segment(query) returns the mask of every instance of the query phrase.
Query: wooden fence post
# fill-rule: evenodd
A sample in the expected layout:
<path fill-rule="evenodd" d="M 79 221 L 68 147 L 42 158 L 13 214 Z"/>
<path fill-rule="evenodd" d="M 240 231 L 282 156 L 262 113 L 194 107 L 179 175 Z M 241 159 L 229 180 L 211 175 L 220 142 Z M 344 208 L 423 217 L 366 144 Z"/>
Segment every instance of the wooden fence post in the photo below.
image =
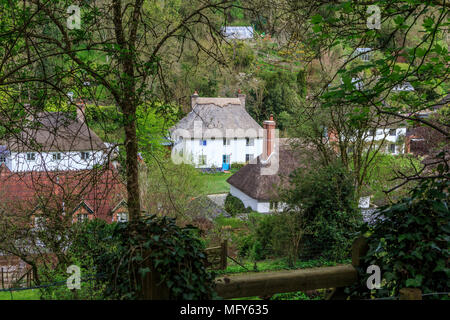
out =
<path fill-rule="evenodd" d="M 403 288 L 399 290 L 400 295 L 399 300 L 422 300 L 422 293 L 420 289 L 418 288 Z"/>
<path fill-rule="evenodd" d="M 221 244 L 221 269 L 224 270 L 227 268 L 227 264 L 228 250 L 228 245 L 227 240 L 224 240 Z"/>
<path fill-rule="evenodd" d="M 6 289 L 4 287 L 4 280 L 3 267 L 1 267 L 1 277 L 2 285 L 2 289 Z"/>
<path fill-rule="evenodd" d="M 360 267 L 361 263 L 361 257 L 365 255 L 367 253 L 368 249 L 368 243 L 366 238 L 362 236 L 360 236 L 353 242 L 352 247 L 352 264 L 356 269 L 356 267 Z"/>

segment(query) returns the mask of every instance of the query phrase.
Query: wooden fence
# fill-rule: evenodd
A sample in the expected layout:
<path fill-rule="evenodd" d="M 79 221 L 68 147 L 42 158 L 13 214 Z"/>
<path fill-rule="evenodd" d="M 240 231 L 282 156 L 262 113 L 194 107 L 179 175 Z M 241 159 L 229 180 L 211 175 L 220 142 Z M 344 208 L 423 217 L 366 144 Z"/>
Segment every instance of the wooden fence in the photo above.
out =
<path fill-rule="evenodd" d="M 270 296 L 277 293 L 282 293 L 320 289 L 336 288 L 340 288 L 352 285 L 358 281 L 358 273 L 356 269 L 360 263 L 360 257 L 364 255 L 367 251 L 367 243 L 364 238 L 359 238 L 353 243 L 352 250 L 352 264 L 329 267 L 323 267 L 281 271 L 245 274 L 226 276 L 216 279 L 216 290 L 219 296 L 225 299 L 258 296 Z M 339 290 L 335 290 L 336 296 L 338 296 Z"/>
<path fill-rule="evenodd" d="M 224 270 L 227 268 L 228 246 L 227 240 L 224 240 L 219 246 L 208 248 L 205 251 L 205 252 L 207 256 L 209 267 L 210 268 L 214 270 Z"/>
<path fill-rule="evenodd" d="M 7 266 L 0 266 L 0 275 L 1 289 L 7 289 L 17 287 L 23 285 L 28 287 L 32 284 L 33 276 L 32 269 L 26 266 L 22 265 L 12 265 Z"/>

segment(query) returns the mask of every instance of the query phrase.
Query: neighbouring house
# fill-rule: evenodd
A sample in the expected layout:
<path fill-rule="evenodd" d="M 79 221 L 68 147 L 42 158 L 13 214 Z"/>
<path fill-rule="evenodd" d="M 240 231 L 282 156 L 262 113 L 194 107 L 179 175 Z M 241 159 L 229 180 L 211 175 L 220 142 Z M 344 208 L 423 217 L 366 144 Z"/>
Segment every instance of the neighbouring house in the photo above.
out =
<path fill-rule="evenodd" d="M 127 221 L 128 217 L 126 201 L 126 188 L 120 177 L 118 170 L 112 166 L 108 168 L 96 170 L 60 171 L 50 171 L 12 172 L 3 163 L 0 167 L 0 211 L 4 215 L 12 214 L 19 222 L 21 217 L 25 217 L 32 224 L 37 227 L 39 226 L 43 210 L 64 215 L 71 214 L 73 222 L 99 218 L 108 222 L 115 221 Z"/>
<path fill-rule="evenodd" d="M 378 125 L 364 133 L 363 138 L 367 145 L 378 144 L 382 144 L 379 150 L 381 152 L 396 155 L 405 153 L 405 140 L 407 129 L 407 125 L 402 121 L 378 121 Z M 339 151 L 338 145 L 339 141 L 339 137 L 335 130 L 328 128 L 326 134 L 328 143 L 335 144 L 336 151 Z M 352 152 L 351 148 L 348 152 Z"/>
<path fill-rule="evenodd" d="M 406 152 L 411 153 L 417 156 L 424 156 L 432 154 L 446 144 L 446 139 L 445 135 L 432 128 L 429 126 L 419 126 L 417 125 L 408 129 L 406 135 Z M 427 121 L 433 123 L 435 126 L 444 128 L 445 126 L 437 121 L 438 111 L 442 108 L 446 107 L 448 108 L 450 100 L 450 94 L 447 94 L 441 101 L 429 108 L 420 112 L 417 116 L 423 119 L 427 119 Z"/>
<path fill-rule="evenodd" d="M 245 207 L 250 207 L 255 211 L 262 213 L 268 213 L 272 211 L 283 209 L 283 204 L 279 202 L 279 198 L 278 189 L 289 185 L 288 177 L 294 170 L 307 162 L 302 160 L 302 155 L 295 148 L 291 146 L 289 139 L 277 139 L 275 136 L 275 122 L 271 116 L 271 119 L 264 122 L 265 137 L 264 142 L 264 152 L 253 161 L 247 164 L 226 180 L 230 185 L 230 194 L 240 199 L 243 203 Z"/>
<path fill-rule="evenodd" d="M 29 117 L 25 123 L 22 131 L 0 141 L 0 165 L 4 164 L 11 172 L 44 171 L 89 170 L 96 165 L 105 163 L 111 150 L 87 125 L 84 116 L 84 103 L 78 103 L 77 108 L 77 116 L 75 117 L 68 113 L 60 112 L 41 112 Z"/>
<path fill-rule="evenodd" d="M 222 33 L 226 39 L 236 39 L 240 40 L 253 39 L 254 35 L 254 31 L 253 27 L 249 26 L 229 26 L 225 27 L 222 27 Z"/>
<path fill-rule="evenodd" d="M 173 160 L 192 164 L 199 168 L 220 168 L 228 171 L 233 163 L 247 163 L 262 153 L 263 128 L 248 114 L 245 108 L 246 95 L 239 93 L 237 98 L 201 97 L 195 92 L 191 97 L 191 111 L 169 131 L 173 142 L 172 155 Z"/>
<path fill-rule="evenodd" d="M 373 129 L 368 132 L 368 136 L 366 139 L 369 143 L 372 139 L 377 142 L 381 142 L 385 145 L 379 151 L 395 155 L 405 153 L 405 139 L 407 128 L 406 124 L 403 122 L 396 122 L 398 123 L 386 124 L 381 128 Z"/>

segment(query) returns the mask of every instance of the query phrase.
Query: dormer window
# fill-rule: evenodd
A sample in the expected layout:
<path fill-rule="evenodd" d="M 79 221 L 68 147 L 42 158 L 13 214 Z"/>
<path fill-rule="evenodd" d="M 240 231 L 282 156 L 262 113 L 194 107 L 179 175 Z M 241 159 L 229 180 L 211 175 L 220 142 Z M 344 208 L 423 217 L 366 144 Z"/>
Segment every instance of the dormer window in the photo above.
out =
<path fill-rule="evenodd" d="M 84 160 L 88 160 L 90 157 L 90 152 L 81 152 L 81 159 Z"/>
<path fill-rule="evenodd" d="M 26 154 L 27 160 L 28 161 L 35 161 L 35 153 L 30 152 Z"/>
<path fill-rule="evenodd" d="M 254 146 L 254 139 L 250 138 L 246 138 L 246 146 Z"/>
<path fill-rule="evenodd" d="M 57 152 L 59 153 L 53 153 L 52 155 L 52 159 L 53 161 L 57 161 L 61 160 L 61 153 Z"/>

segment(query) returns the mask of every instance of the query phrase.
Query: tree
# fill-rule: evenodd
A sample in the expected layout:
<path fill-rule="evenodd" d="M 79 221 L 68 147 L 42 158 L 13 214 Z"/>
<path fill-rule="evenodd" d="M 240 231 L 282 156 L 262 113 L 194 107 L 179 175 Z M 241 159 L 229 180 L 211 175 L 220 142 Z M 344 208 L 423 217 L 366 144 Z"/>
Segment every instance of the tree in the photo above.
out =
<path fill-rule="evenodd" d="M 24 110 L 24 103 L 32 103 L 27 112 L 33 114 L 44 109 L 49 104 L 59 104 L 67 99 L 67 91 L 71 90 L 80 96 L 88 95 L 88 99 L 97 101 L 101 91 L 103 101 L 114 101 L 122 115 L 121 124 L 125 133 L 123 145 L 126 151 L 126 175 L 130 221 L 138 220 L 141 214 L 138 171 L 138 144 L 136 134 L 136 109 L 145 102 L 156 99 L 157 88 L 164 92 L 164 75 L 174 55 L 181 55 L 186 44 L 193 44 L 200 51 L 217 60 L 221 60 L 221 52 L 217 49 L 221 39 L 220 29 L 221 23 L 214 15 L 234 6 L 230 0 L 213 0 L 182 3 L 171 1 L 165 4 L 142 0 L 128 1 L 114 0 L 82 3 L 79 7 L 70 7 L 67 1 L 51 1 L 32 0 L 23 2 L 3 3 L 0 18 L 1 61 L 0 66 L 0 89 L 4 92 L 14 91 L 9 97 Z M 2 117 L 8 121 L 11 117 L 11 113 L 2 105 Z M 199 37 L 207 37 L 209 45 L 199 41 Z M 8 127 L 9 134 L 14 133 L 10 123 Z M 80 21 L 79 29 L 75 24 Z M 91 83 L 97 85 L 90 88 Z"/>
<path fill-rule="evenodd" d="M 307 93 L 314 107 L 320 105 L 343 114 L 347 122 L 357 128 L 360 123 L 369 121 L 373 112 L 378 116 L 424 125 L 443 135 L 448 142 L 449 136 L 449 124 L 438 126 L 417 114 L 437 105 L 448 92 L 448 43 L 445 43 L 449 4 L 444 1 L 400 1 L 388 0 L 363 2 L 347 1 L 316 2 L 302 1 L 269 0 L 252 4 L 256 7 L 271 7 L 271 14 L 267 18 L 277 22 L 277 29 L 287 34 L 287 41 L 283 44 L 291 50 L 298 48 L 304 50 L 303 60 L 310 65 L 318 63 L 322 66 L 328 56 L 339 53 L 339 57 L 331 61 L 333 68 L 327 68 L 317 89 Z M 372 23 L 370 10 L 369 5 L 375 5 L 380 12 L 380 29 Z M 364 54 L 356 48 L 370 48 L 371 59 L 364 63 L 354 63 Z M 398 91 L 408 81 L 416 90 L 406 92 Z M 354 77 L 361 79 L 362 86 L 355 86 Z"/>
<path fill-rule="evenodd" d="M 300 249 L 305 256 L 312 257 L 322 255 L 334 259 L 341 259 L 346 257 L 357 229 L 362 222 L 362 217 L 357 207 L 355 196 L 355 190 L 351 175 L 338 161 L 329 165 L 320 167 L 316 170 L 301 168 L 297 169 L 290 177 L 291 187 L 281 192 L 281 199 L 286 205 L 285 211 L 290 212 L 297 218 L 297 224 L 301 229 Z"/>

